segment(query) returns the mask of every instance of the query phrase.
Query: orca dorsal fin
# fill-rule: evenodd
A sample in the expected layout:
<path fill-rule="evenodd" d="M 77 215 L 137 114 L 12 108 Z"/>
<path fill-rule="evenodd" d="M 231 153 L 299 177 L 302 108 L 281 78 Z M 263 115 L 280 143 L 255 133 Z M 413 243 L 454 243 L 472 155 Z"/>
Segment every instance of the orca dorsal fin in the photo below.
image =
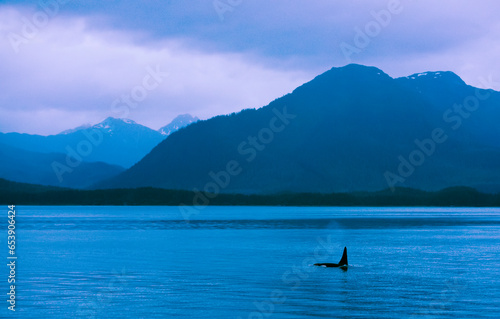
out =
<path fill-rule="evenodd" d="M 347 249 L 345 246 L 342 257 L 338 264 L 341 266 L 344 265 L 348 265 L 347 253 Z"/>

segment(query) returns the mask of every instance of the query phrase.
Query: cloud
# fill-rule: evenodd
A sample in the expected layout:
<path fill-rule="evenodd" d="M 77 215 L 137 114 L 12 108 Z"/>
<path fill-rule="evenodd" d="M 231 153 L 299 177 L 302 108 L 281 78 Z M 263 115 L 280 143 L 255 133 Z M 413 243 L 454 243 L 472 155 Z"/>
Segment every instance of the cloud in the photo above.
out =
<path fill-rule="evenodd" d="M 78 3 L 67 1 L 29 41 L 20 45 L 17 55 L 9 43 L 8 35 L 13 32 L 20 33 L 23 27 L 23 17 L 29 20 L 42 9 L 38 1 L 22 0 L 22 6 L 0 6 L 0 62 L 0 131 L 19 131 L 43 133 L 53 133 L 88 122 L 96 122 L 115 113 L 112 109 L 113 102 L 140 86 L 150 67 L 158 66 L 170 75 L 137 106 L 129 109 L 129 117 L 139 122 L 156 128 L 163 125 L 178 114 L 188 112 L 203 118 L 251 107 L 260 107 L 334 66 L 343 66 L 349 62 L 341 48 L 342 43 L 353 44 L 360 29 L 364 33 L 370 24 L 380 23 L 376 18 L 396 0 L 359 1 L 329 1 L 300 2 L 287 0 L 265 1 L 243 1 L 225 13 L 222 22 L 211 1 L 190 2 L 152 1 L 139 2 L 128 0 L 107 2 L 92 0 Z M 369 39 L 369 44 L 350 57 L 352 62 L 376 66 L 395 77 L 430 70 L 451 70 L 460 75 L 466 82 L 477 86 L 481 85 L 480 77 L 497 76 L 500 70 L 496 60 L 500 53 L 500 26 L 496 14 L 500 9 L 500 1 L 488 0 L 474 3 L 464 0 L 421 1 L 400 0 L 401 13 L 390 15 L 390 21 Z M 53 118 L 46 123 L 36 118 Z"/>
<path fill-rule="evenodd" d="M 146 125 L 157 128 L 166 124 L 178 114 L 189 113 L 204 118 L 248 108 L 260 107 L 289 92 L 313 76 L 307 72 L 276 70 L 259 63 L 257 58 L 241 53 L 207 53 L 191 48 L 185 39 L 173 38 L 141 44 L 139 34 L 121 32 L 110 29 L 97 30 L 89 27 L 87 19 L 56 17 L 33 38 L 19 46 L 19 52 L 15 52 L 11 46 L 3 43 L 0 49 L 0 78 L 3 92 L 0 96 L 0 131 L 17 130 L 40 133 L 56 133 L 69 127 L 80 125 L 84 121 L 95 122 L 107 116 L 120 116 L 124 115 Z M 148 91 L 145 100 L 136 101 L 126 114 L 112 107 L 113 102 L 125 96 L 130 96 L 142 83 L 152 68 L 168 74 L 154 89 Z M 11 8 L 0 10 L 0 27 L 2 39 L 7 39 L 8 35 L 22 29 L 22 25 L 13 23 L 31 15 Z M 47 119 L 45 126 L 39 122 L 41 118 Z"/>
<path fill-rule="evenodd" d="M 337 1 L 326 0 L 306 1 L 274 0 L 234 1 L 220 0 L 226 3 L 238 3 L 224 13 L 224 20 L 220 21 L 212 1 L 199 1 L 195 6 L 189 2 L 148 1 L 146 5 L 138 6 L 136 1 L 120 1 L 120 5 L 113 4 L 113 11 L 107 6 L 86 4 L 84 12 L 105 15 L 108 19 L 94 19 L 98 25 L 130 31 L 141 30 L 154 39 L 181 37 L 190 39 L 190 43 L 203 51 L 228 52 L 254 52 L 261 56 L 295 61 L 294 66 L 300 65 L 324 70 L 334 65 L 344 65 L 346 61 L 340 48 L 341 42 L 352 42 L 358 28 L 363 29 L 374 20 L 374 15 L 396 4 L 402 8 L 402 13 L 392 16 L 390 22 L 357 59 L 368 59 L 391 55 L 396 57 L 449 51 L 484 36 L 497 21 L 496 13 L 500 10 L 500 1 L 488 0 L 473 3 L 466 0 L 417 1 L 411 0 Z M 71 12 L 82 11 L 79 5 L 68 8 Z"/>

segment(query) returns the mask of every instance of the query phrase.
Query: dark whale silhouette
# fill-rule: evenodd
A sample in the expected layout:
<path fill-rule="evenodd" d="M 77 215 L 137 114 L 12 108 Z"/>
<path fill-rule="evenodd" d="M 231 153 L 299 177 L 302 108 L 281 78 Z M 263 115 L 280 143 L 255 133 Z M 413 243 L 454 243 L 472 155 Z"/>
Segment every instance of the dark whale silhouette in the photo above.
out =
<path fill-rule="evenodd" d="M 316 266 L 331 267 L 338 267 L 344 270 L 346 270 L 348 265 L 347 253 L 347 249 L 345 246 L 341 260 L 340 259 L 339 263 L 317 263 L 313 264 Z"/>

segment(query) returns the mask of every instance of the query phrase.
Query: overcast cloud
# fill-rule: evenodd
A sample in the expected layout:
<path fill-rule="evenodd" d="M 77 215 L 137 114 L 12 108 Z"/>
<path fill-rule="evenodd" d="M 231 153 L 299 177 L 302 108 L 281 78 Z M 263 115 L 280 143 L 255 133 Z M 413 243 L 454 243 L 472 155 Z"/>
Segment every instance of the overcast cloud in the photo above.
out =
<path fill-rule="evenodd" d="M 57 0 L 39 1 L 3 1 L 0 7 L 0 131 L 51 134 L 86 123 L 96 123 L 108 116 L 126 117 L 156 129 L 166 124 L 178 114 L 189 113 L 202 118 L 263 106 L 332 67 L 342 66 L 350 62 L 376 66 L 395 77 L 430 70 L 449 70 L 459 74 L 468 84 L 481 86 L 480 77 L 500 78 L 500 66 L 497 62 L 500 51 L 500 20 L 496 17 L 500 9 L 500 2 L 492 0 L 473 3 L 469 1 L 391 1 L 227 1 L 67 1 L 56 6 Z"/>

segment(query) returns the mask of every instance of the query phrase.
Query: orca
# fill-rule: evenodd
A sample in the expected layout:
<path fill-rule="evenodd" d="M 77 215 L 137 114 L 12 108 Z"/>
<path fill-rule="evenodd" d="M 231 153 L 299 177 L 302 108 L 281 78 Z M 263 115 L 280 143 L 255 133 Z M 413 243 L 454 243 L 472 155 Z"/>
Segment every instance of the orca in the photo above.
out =
<path fill-rule="evenodd" d="M 316 266 L 329 267 L 338 267 L 344 270 L 347 270 L 348 263 L 347 256 L 347 249 L 345 246 L 343 253 L 343 254 L 339 263 L 317 263 L 313 264 Z"/>

